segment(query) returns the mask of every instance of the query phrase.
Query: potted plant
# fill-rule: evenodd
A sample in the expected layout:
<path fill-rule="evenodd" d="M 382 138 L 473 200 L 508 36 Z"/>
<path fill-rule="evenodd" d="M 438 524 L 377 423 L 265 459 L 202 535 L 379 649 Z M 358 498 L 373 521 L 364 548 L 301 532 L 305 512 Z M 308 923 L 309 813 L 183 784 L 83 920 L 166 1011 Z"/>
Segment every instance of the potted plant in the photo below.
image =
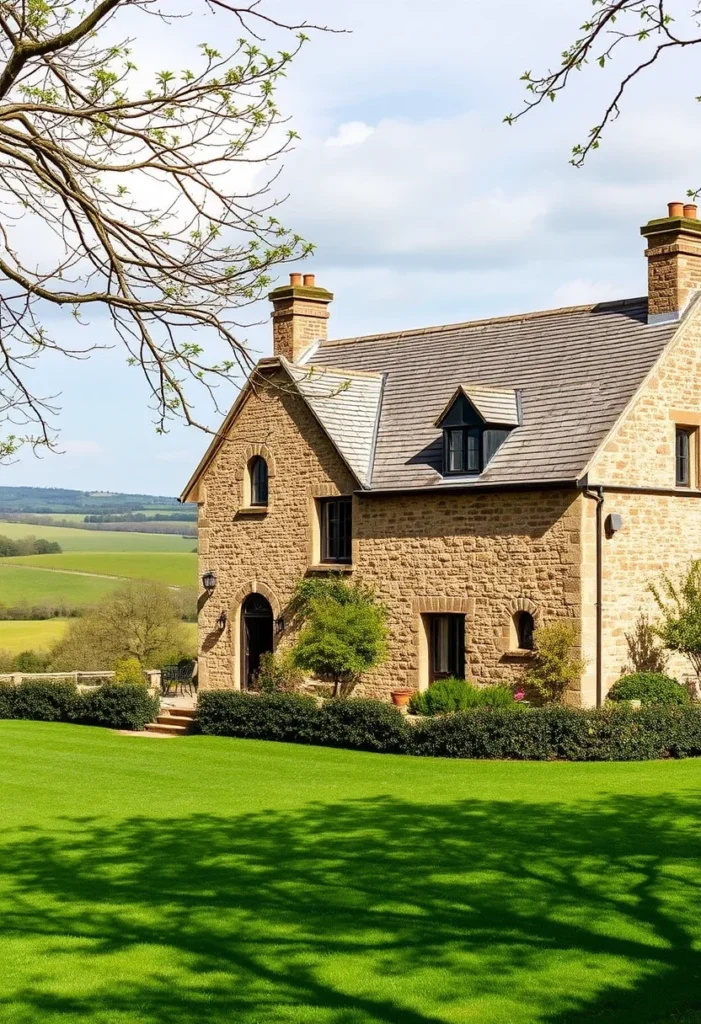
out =
<path fill-rule="evenodd" d="M 394 705 L 400 707 L 406 707 L 409 703 L 411 696 L 414 691 L 412 689 L 404 688 L 400 688 L 395 690 L 391 691 L 391 698 Z"/>

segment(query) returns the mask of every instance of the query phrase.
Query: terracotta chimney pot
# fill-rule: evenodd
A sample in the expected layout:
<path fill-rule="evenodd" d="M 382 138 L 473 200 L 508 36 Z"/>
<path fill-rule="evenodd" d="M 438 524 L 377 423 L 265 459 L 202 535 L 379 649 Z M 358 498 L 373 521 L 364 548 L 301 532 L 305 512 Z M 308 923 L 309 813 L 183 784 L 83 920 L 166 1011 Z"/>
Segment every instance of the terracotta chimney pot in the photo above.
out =
<path fill-rule="evenodd" d="M 655 218 L 641 228 L 641 233 L 647 241 L 646 255 L 648 263 L 648 323 L 659 323 L 679 320 L 695 294 L 701 291 L 701 222 L 698 218 L 696 204 L 676 202 L 668 204 L 669 217 Z"/>
<path fill-rule="evenodd" d="M 697 204 L 685 204 L 683 208 L 683 212 L 684 218 L 691 219 L 697 219 Z"/>
<path fill-rule="evenodd" d="M 684 204 L 680 202 L 673 202 L 668 204 L 668 214 L 669 218 L 680 218 L 684 216 Z"/>
<path fill-rule="evenodd" d="M 272 316 L 273 326 L 273 351 L 276 356 L 281 356 L 296 364 L 317 343 L 326 339 L 328 334 L 329 305 L 333 299 L 333 293 L 315 284 L 315 274 L 290 273 L 290 283 L 274 289 L 269 295 L 273 308 Z"/>
<path fill-rule="evenodd" d="M 315 287 L 315 274 L 305 274 L 303 277 L 303 283 L 305 287 Z"/>
<path fill-rule="evenodd" d="M 290 273 L 290 286 L 302 286 L 302 273 Z"/>

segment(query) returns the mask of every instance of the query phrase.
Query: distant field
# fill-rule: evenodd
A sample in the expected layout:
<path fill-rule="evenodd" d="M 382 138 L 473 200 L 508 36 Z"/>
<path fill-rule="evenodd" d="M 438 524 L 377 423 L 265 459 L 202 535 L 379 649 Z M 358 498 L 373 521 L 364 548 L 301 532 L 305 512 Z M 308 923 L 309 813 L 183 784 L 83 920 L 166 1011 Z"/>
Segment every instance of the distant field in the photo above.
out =
<path fill-rule="evenodd" d="M 103 579 L 58 572 L 41 572 L 19 564 L 12 560 L 0 560 L 0 603 L 5 605 L 30 604 L 53 602 L 58 603 L 63 602 L 72 606 L 80 606 L 93 604 L 106 594 L 115 589 L 119 584 L 118 580 Z"/>
<path fill-rule="evenodd" d="M 36 537 L 59 542 L 64 552 L 99 552 L 192 552 L 197 538 L 176 535 L 78 530 L 66 527 L 37 526 L 29 524 L 0 521 L 0 534 L 15 539 L 32 535 Z"/>
<path fill-rule="evenodd" d="M 39 555 L 0 560 L 0 566 L 9 564 L 31 566 L 37 569 L 52 569 L 84 572 L 131 578 L 157 580 L 176 587 L 194 587 L 197 582 L 197 555 L 181 551 L 145 551 L 141 552 L 97 551 L 74 551 L 53 555 Z M 53 578 L 58 572 L 36 572 L 37 575 Z M 47 579 L 47 588 L 51 588 L 51 579 Z"/>
<path fill-rule="evenodd" d="M 45 651 L 51 648 L 64 634 L 71 620 L 65 619 L 50 619 L 38 621 L 0 621 L 0 650 L 9 651 L 14 654 L 27 650 Z M 197 647 L 197 627 L 195 623 L 183 623 L 194 654 Z"/>
<path fill-rule="evenodd" d="M 69 620 L 63 619 L 50 619 L 38 621 L 0 621 L 0 650 L 6 650 L 15 654 L 28 650 L 45 651 L 52 647 L 63 635 L 68 625 Z"/>

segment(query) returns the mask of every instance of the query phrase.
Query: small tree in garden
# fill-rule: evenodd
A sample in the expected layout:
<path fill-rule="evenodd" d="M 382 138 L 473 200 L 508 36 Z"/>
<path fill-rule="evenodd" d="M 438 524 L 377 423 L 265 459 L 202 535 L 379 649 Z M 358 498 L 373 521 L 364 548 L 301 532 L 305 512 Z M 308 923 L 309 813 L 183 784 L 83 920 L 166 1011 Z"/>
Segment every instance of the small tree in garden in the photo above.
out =
<path fill-rule="evenodd" d="M 383 660 L 386 653 L 386 610 L 374 600 L 372 592 L 359 585 L 350 585 L 340 578 L 333 577 L 323 580 L 304 580 L 299 585 L 293 602 L 296 612 L 306 621 L 291 656 L 294 666 L 334 683 L 333 696 L 338 696 L 350 693 L 363 674 Z"/>
<path fill-rule="evenodd" d="M 556 703 L 561 701 L 570 685 L 579 679 L 584 667 L 584 661 L 572 657 L 571 652 L 577 640 L 577 636 L 573 626 L 565 622 L 555 622 L 537 629 L 534 634 L 534 642 L 535 658 L 525 675 L 525 681 L 543 697 L 546 703 Z"/>
<path fill-rule="evenodd" d="M 659 645 L 657 631 L 650 621 L 648 616 L 641 612 L 636 620 L 633 630 L 625 635 L 630 665 L 634 672 L 664 674 L 669 657 L 666 651 Z"/>
<path fill-rule="evenodd" d="M 698 678 L 701 678 L 701 560 L 693 560 L 688 569 L 676 583 L 665 573 L 659 586 L 651 584 L 650 589 L 662 615 L 661 621 L 655 628 L 655 632 L 669 650 L 676 651 L 686 656 L 690 662 Z"/>

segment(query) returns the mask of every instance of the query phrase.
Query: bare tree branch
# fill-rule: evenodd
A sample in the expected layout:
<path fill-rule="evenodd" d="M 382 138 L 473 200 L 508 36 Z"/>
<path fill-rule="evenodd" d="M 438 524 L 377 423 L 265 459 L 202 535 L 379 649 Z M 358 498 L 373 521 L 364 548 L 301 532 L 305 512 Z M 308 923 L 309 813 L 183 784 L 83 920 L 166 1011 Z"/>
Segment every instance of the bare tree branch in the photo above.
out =
<path fill-rule="evenodd" d="M 249 371 L 253 362 L 240 335 L 246 311 L 269 287 L 275 266 L 306 256 L 313 247 L 280 223 L 277 214 L 282 198 L 275 194 L 279 163 L 297 138 L 276 106 L 275 90 L 307 38 L 303 30 L 323 27 L 282 22 L 265 11 L 260 0 L 201 0 L 219 21 L 233 19 L 242 35 L 227 52 L 203 42 L 193 54 L 190 67 L 161 70 L 149 82 L 136 66 L 129 38 L 118 44 L 106 42 L 121 15 L 157 17 L 165 34 L 173 14 L 150 0 L 101 0 L 77 14 L 67 0 L 0 0 L 0 418 L 7 435 L 0 439 L 0 462 L 24 440 L 38 447 L 54 447 L 55 399 L 34 396 L 26 373 L 47 350 L 85 359 L 97 346 L 91 341 L 67 346 L 49 333 L 46 324 L 51 307 L 70 307 L 77 331 L 87 329 L 81 310 L 105 310 L 130 362 L 145 374 L 158 430 L 165 431 L 173 417 L 203 427 L 194 411 L 193 383 L 216 402 L 217 384 Z M 292 48 L 268 53 L 258 44 L 263 30 L 292 33 Z M 230 37 L 229 26 L 220 25 L 219 38 Z M 213 340 L 220 358 L 208 356 Z"/>

